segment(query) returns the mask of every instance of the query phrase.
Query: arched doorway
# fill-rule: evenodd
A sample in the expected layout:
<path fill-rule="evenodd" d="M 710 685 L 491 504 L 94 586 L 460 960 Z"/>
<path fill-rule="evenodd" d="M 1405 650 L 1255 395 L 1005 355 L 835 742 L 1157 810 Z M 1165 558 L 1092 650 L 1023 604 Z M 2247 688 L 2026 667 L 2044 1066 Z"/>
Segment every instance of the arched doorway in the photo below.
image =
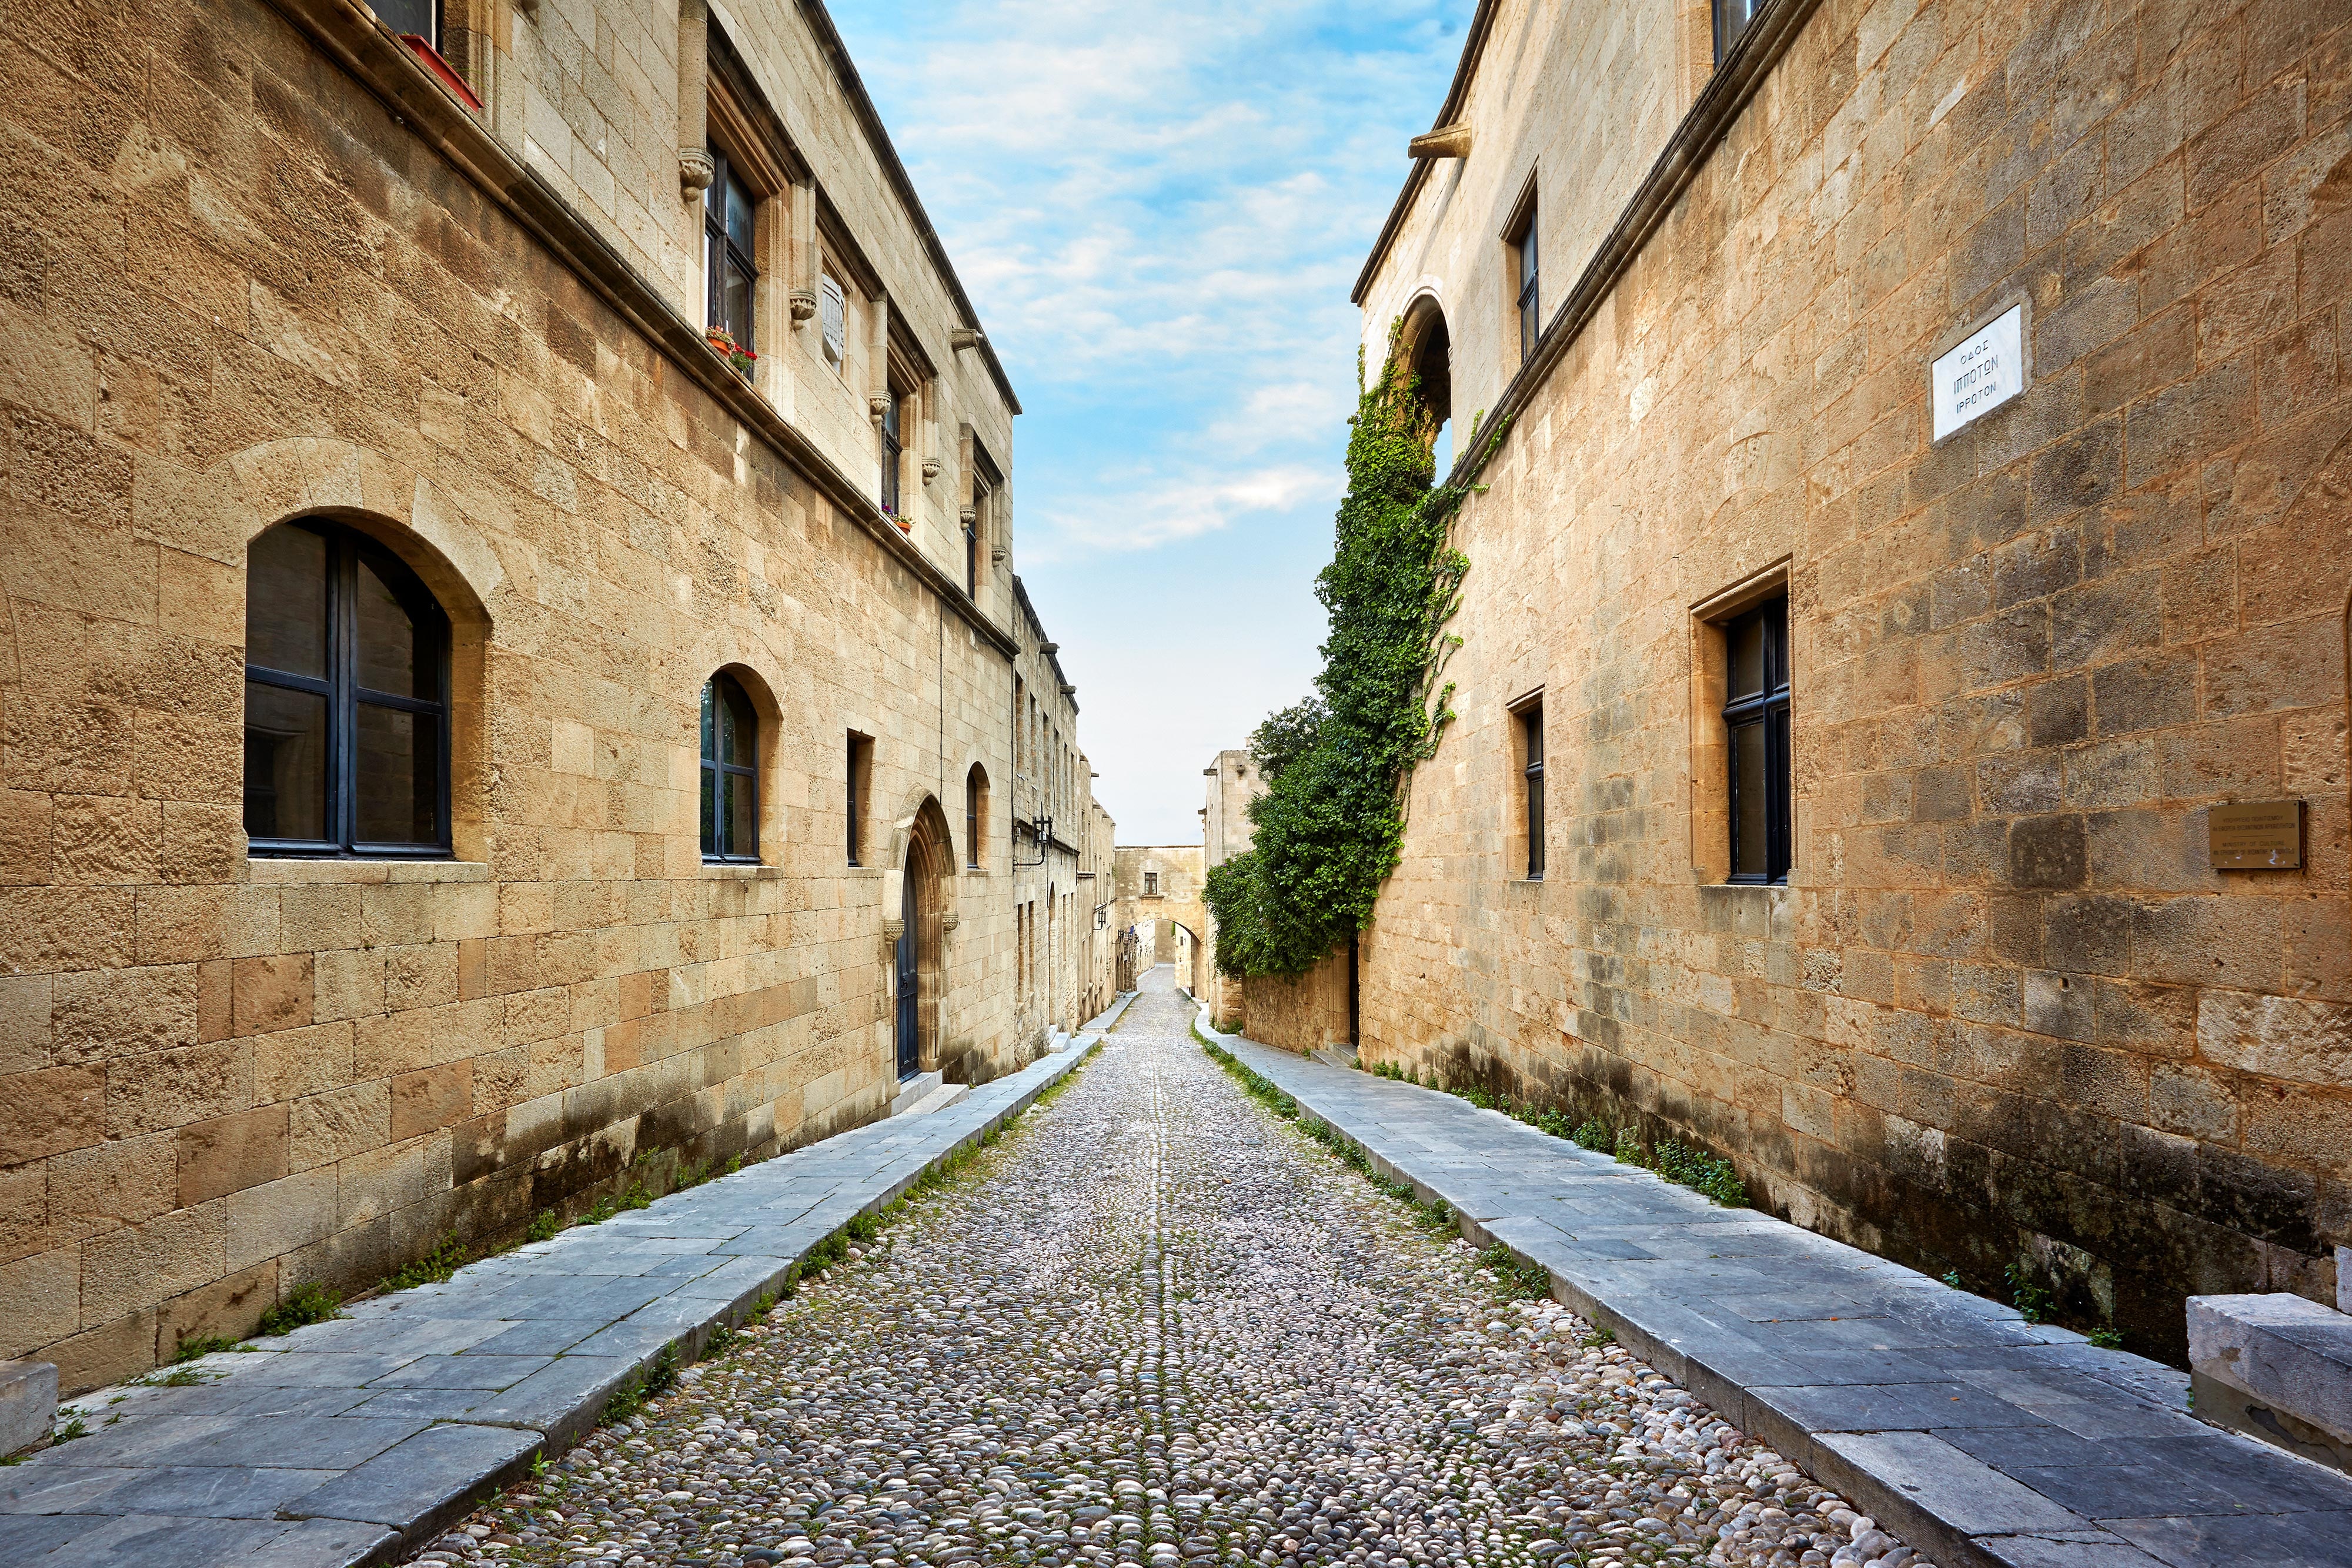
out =
<path fill-rule="evenodd" d="M 941 1066 L 940 1024 L 946 881 L 954 862 L 944 815 L 935 800 L 926 797 L 913 817 L 901 867 L 893 974 L 896 1071 L 900 1082 Z"/>
<path fill-rule="evenodd" d="M 896 1030 L 898 1075 L 902 1082 L 921 1071 L 920 1009 L 919 915 L 918 851 L 910 846 L 908 864 L 902 878 L 900 927 L 896 954 Z"/>

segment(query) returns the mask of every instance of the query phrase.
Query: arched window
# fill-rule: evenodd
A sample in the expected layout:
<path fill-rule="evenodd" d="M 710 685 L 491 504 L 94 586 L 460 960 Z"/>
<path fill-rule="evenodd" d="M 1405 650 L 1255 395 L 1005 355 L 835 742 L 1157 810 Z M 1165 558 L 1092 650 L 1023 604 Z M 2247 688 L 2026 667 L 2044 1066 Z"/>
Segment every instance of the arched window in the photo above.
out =
<path fill-rule="evenodd" d="M 244 820 L 252 852 L 262 854 L 404 856 L 445 855 L 449 851 L 449 621 L 429 591 L 390 550 L 357 531 L 324 520 L 308 519 L 277 525 L 256 538 L 248 549 Z"/>
<path fill-rule="evenodd" d="M 757 862 L 759 859 L 757 782 L 758 726 L 756 712 L 739 681 L 723 672 L 713 675 L 702 690 L 700 706 L 700 845 L 705 861 L 725 862 Z"/>
<path fill-rule="evenodd" d="M 967 866 L 975 870 L 982 865 L 983 831 L 987 811 L 987 779 L 983 769 L 976 763 L 968 772 L 965 801 Z"/>
<path fill-rule="evenodd" d="M 1436 461 L 1438 479 L 1443 480 L 1450 470 L 1454 455 L 1451 425 L 1450 332 L 1443 311 L 1433 298 L 1424 295 L 1415 299 L 1406 311 L 1401 348 L 1403 371 L 1415 382 L 1428 423 L 1426 428 Z"/>

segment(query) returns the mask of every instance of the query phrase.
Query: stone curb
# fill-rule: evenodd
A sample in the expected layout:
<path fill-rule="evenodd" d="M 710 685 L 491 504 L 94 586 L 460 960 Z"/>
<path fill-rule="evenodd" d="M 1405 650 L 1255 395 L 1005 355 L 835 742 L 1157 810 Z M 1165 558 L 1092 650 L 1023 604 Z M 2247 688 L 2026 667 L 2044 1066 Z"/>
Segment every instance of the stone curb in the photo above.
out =
<path fill-rule="evenodd" d="M 141 1383 L 84 1396 L 68 1406 L 96 1419 L 120 1406 L 128 1427 L 97 1426 L 89 1438 L 44 1450 L 0 1475 L 0 1568 L 56 1568 L 118 1552 L 121 1561 L 145 1560 L 141 1552 L 165 1552 L 173 1568 L 369 1568 L 418 1550 L 537 1461 L 563 1452 L 595 1427 L 610 1397 L 674 1351 L 681 1363 L 692 1363 L 720 1328 L 738 1325 L 763 1296 L 778 1293 L 810 1250 L 856 1216 L 879 1213 L 943 1162 L 979 1145 L 1072 1072 L 1099 1047 L 1093 1022 L 1068 1047 L 992 1082 L 948 1110 L 865 1125 L 656 1201 L 589 1229 L 465 1266 L 449 1281 L 364 1302 L 376 1312 L 298 1330 L 258 1353 L 220 1353 L 186 1364 L 203 1385 L 160 1387 Z M 639 1302 L 503 1392 L 310 1381 L 315 1364 L 351 1363 L 350 1373 L 386 1371 L 391 1358 L 369 1353 L 402 1333 L 431 1334 L 435 1304 L 473 1298 L 476 1317 L 498 1312 L 495 1293 L 533 1281 L 613 1278 L 583 1268 L 570 1273 L 526 1266 L 579 1253 L 583 1264 L 643 1245 L 659 1230 L 694 1229 L 693 1213 L 775 1188 L 800 1174 L 789 1165 L 796 1156 L 822 1180 L 826 1161 L 856 1161 L 874 1142 L 942 1134 L 919 1162 L 895 1161 L 888 1177 L 836 1188 L 784 1225 L 736 1228 L 758 1251 L 707 1254 L 720 1260 L 667 1291 L 639 1289 L 616 1299 Z M 179 1517 L 169 1506 L 174 1485 L 210 1487 L 211 1507 L 240 1507 L 231 1517 Z M 218 1504 L 225 1478 L 243 1486 L 252 1503 Z M 486 1351 L 482 1341 L 450 1335 L 448 1354 Z M 280 1466 L 306 1459 L 320 1468 L 300 1470 L 247 1463 L 267 1454 Z M 129 1507 L 110 1511 L 105 1499 L 118 1492 Z M 413 1354 L 410 1362 L 446 1360 L 447 1354 Z"/>
<path fill-rule="evenodd" d="M 1698 1194 L 1436 1091 L 1332 1067 L 1213 1029 L 1203 1007 L 1197 1027 L 1293 1098 L 1301 1113 L 1363 1153 L 1374 1172 L 1454 1209 L 1465 1239 L 1546 1270 L 1552 1296 L 1947 1568 L 2216 1568 L 2228 1563 L 2352 1565 L 2352 1483 L 2336 1473 L 2200 1422 L 2188 1414 L 2187 1377 L 2163 1364 L 2087 1341 L 1816 1233 L 1750 1210 L 1724 1210 Z M 2221 1490 L 2228 1506 L 2189 1495 Z"/>

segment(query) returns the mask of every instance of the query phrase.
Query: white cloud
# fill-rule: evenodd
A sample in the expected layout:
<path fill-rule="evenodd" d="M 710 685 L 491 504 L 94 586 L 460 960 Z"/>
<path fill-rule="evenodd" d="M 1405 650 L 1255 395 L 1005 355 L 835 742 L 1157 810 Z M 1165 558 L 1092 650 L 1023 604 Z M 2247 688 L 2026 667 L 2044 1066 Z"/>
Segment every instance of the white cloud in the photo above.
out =
<path fill-rule="evenodd" d="M 1047 513 L 1048 538 L 1024 560 L 1052 560 L 1066 557 L 1072 547 L 1108 550 L 1139 550 L 1223 529 L 1238 519 L 1255 514 L 1287 514 L 1322 494 L 1336 494 L 1341 476 L 1331 469 L 1304 465 L 1280 465 L 1226 476 L 1166 481 L 1140 475 L 1129 481 L 1108 478 L 1097 492 L 1099 505 Z"/>
<path fill-rule="evenodd" d="M 1016 559 L 1079 687 L 1085 739 L 1126 842 L 1180 841 L 1197 833 L 1201 765 L 1307 687 L 1325 626 L 1312 591 L 1337 502 L 1360 324 L 1347 292 L 1409 167 L 1402 149 L 1441 102 L 1475 0 L 832 0 L 841 30 L 1025 407 L 1013 452 Z"/>

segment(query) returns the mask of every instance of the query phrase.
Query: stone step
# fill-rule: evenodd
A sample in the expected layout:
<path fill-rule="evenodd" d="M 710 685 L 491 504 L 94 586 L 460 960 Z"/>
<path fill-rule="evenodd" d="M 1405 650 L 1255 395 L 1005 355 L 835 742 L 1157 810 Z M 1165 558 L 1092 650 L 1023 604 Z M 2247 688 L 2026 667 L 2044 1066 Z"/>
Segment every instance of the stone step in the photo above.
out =
<path fill-rule="evenodd" d="M 894 1104 L 892 1114 L 896 1116 L 921 1116 L 945 1110 L 965 1099 L 971 1092 L 970 1086 L 958 1083 L 938 1082 L 919 1096 L 910 1099 L 903 1093 Z"/>
<path fill-rule="evenodd" d="M 937 1071 L 911 1075 L 901 1080 L 888 1113 L 891 1118 L 908 1113 L 914 1106 L 938 1089 L 944 1082 L 943 1074 Z"/>

